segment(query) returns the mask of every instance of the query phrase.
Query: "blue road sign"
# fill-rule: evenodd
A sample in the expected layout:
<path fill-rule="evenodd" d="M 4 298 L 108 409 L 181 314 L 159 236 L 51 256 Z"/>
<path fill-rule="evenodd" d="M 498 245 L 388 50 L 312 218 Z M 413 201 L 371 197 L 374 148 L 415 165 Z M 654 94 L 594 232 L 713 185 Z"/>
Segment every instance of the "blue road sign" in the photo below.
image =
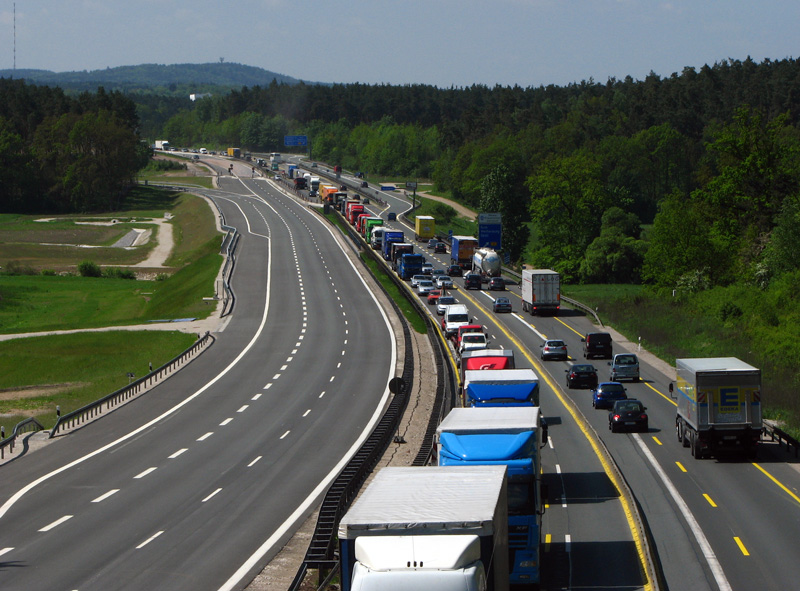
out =
<path fill-rule="evenodd" d="M 502 224 L 488 224 L 482 223 L 479 224 L 478 241 L 480 247 L 489 247 L 495 250 L 503 249 L 501 240 L 502 234 Z"/>
<path fill-rule="evenodd" d="M 308 139 L 306 135 L 300 135 L 296 136 L 284 136 L 284 146 L 307 146 L 308 142 Z"/>

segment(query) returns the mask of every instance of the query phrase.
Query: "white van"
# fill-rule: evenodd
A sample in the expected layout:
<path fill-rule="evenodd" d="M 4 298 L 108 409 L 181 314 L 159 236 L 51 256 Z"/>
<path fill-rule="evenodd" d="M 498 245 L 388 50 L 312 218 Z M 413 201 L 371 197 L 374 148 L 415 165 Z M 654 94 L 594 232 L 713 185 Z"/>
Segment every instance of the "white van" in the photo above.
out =
<path fill-rule="evenodd" d="M 206 148 L 200 148 L 199 152 L 202 154 L 208 154 L 208 152 Z"/>
<path fill-rule="evenodd" d="M 448 306 L 444 313 L 442 323 L 442 327 L 447 337 L 450 337 L 457 333 L 459 326 L 471 324 L 472 320 L 469 315 L 468 307 L 462 304 L 454 304 Z"/>

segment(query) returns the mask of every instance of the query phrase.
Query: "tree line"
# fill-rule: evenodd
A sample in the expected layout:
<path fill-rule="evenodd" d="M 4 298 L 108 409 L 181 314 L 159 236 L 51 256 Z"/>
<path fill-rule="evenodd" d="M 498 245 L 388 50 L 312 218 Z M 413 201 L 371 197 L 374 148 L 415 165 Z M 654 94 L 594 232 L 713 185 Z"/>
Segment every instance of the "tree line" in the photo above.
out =
<path fill-rule="evenodd" d="M 337 84 L 330 86 L 273 84 L 234 91 L 225 96 L 206 99 L 168 119 L 163 130 L 172 143 L 239 144 L 252 150 L 283 151 L 282 135 L 308 134 L 314 157 L 367 173 L 432 179 L 437 189 L 481 210 L 503 212 L 511 259 L 560 270 L 569 280 L 591 282 L 646 282 L 664 286 L 729 283 L 742 278 L 763 282 L 783 272 L 796 269 L 793 231 L 798 213 L 798 119 L 800 115 L 800 60 L 756 61 L 726 61 L 661 77 L 652 73 L 642 80 L 585 81 L 567 86 L 438 88 L 424 85 Z"/>
<path fill-rule="evenodd" d="M 150 149 L 141 142 L 138 132 L 139 120 L 135 103 L 119 92 L 106 93 L 101 87 L 94 93 L 85 92 L 73 97 L 67 96 L 61 89 L 27 84 L 23 81 L 0 78 L 0 211 L 18 213 L 53 213 L 106 211 L 118 208 L 134 181 L 137 171 L 147 164 Z"/>

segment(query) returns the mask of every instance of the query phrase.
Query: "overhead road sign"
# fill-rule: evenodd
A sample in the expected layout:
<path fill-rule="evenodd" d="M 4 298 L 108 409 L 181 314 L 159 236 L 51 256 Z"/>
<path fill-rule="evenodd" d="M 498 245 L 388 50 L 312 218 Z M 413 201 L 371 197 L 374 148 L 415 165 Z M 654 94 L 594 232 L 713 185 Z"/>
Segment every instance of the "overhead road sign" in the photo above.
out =
<path fill-rule="evenodd" d="M 308 146 L 308 136 L 304 135 L 297 135 L 295 136 L 284 136 L 284 146 Z"/>

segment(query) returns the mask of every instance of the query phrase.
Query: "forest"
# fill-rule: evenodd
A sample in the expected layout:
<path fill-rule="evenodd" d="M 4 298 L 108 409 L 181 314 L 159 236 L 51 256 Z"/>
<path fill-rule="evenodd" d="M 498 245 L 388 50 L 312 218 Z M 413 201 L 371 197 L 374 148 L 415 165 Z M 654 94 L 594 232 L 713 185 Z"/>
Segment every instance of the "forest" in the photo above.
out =
<path fill-rule="evenodd" d="M 792 59 L 759 62 L 729 60 L 661 78 L 653 72 L 643 80 L 586 81 L 566 86 L 440 88 L 422 85 L 405 86 L 345 84 L 326 86 L 272 83 L 264 87 L 245 87 L 223 96 L 204 99 L 170 117 L 159 131 L 177 145 L 240 145 L 254 151 L 281 151 L 283 135 L 308 134 L 313 157 L 371 174 L 432 179 L 437 190 L 484 211 L 500 211 L 504 216 L 504 243 L 513 260 L 558 270 L 570 281 L 594 283 L 642 282 L 664 287 L 730 284 L 741 279 L 761 284 L 797 267 L 795 229 L 798 215 L 800 86 L 800 62 Z"/>
<path fill-rule="evenodd" d="M 117 208 L 134 182 L 136 173 L 149 162 L 150 150 L 138 135 L 139 119 L 134 102 L 118 92 L 107 93 L 101 88 L 94 93 L 85 92 L 73 97 L 66 96 L 61 89 L 27 84 L 23 81 L 0 78 L 0 213 L 62 213 L 107 211 Z"/>

